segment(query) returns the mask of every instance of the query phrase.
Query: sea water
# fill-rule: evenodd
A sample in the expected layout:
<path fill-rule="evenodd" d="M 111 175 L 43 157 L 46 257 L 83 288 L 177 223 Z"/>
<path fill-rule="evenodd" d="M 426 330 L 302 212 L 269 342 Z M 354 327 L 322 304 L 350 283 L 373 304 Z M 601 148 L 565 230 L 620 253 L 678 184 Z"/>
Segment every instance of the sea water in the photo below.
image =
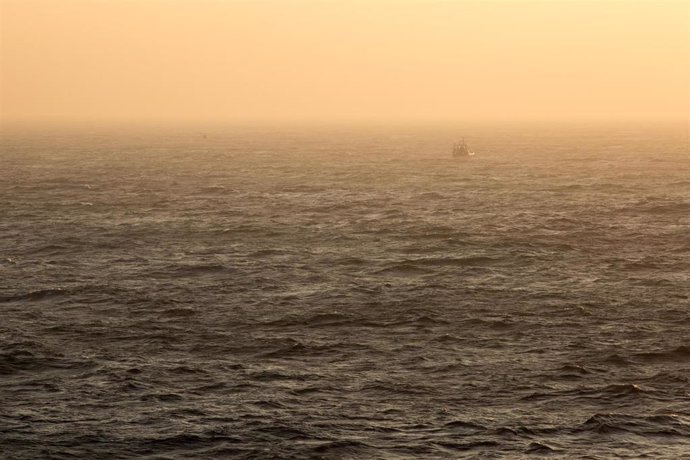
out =
<path fill-rule="evenodd" d="M 0 148 L 0 456 L 13 459 L 62 458 L 130 459 L 135 458 L 510 458 L 548 455 L 558 458 L 681 458 L 690 456 L 690 164 L 686 126 L 617 126 L 323 128 L 216 127 L 201 130 L 41 131 L 3 133 Z M 451 144 L 462 135 L 478 154 L 469 160 L 452 160 Z"/>

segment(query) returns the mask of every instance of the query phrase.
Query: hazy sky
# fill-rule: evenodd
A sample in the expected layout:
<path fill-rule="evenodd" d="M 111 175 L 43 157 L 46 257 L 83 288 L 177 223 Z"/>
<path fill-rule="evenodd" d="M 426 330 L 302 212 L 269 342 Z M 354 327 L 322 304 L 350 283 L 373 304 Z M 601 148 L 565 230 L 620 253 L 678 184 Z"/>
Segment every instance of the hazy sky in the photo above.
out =
<path fill-rule="evenodd" d="M 91 121 L 317 121 L 456 120 L 548 120 L 687 119 L 690 108 L 690 1 L 647 1 L 419 0 L 313 1 L 269 0 L 1 0 L 0 107 L 2 122 Z"/>

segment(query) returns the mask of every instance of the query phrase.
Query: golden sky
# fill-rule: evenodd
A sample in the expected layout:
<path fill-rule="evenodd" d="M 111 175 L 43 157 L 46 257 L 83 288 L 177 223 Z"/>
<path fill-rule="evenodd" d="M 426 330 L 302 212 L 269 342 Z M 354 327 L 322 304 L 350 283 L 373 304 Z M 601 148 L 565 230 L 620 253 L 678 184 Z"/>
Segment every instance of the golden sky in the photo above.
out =
<path fill-rule="evenodd" d="M 687 120 L 690 109 L 690 1 L 644 0 L 480 0 L 320 0 L 0 0 L 0 120 L 7 123 L 81 122 L 86 120 L 100 122 L 398 121 Z"/>

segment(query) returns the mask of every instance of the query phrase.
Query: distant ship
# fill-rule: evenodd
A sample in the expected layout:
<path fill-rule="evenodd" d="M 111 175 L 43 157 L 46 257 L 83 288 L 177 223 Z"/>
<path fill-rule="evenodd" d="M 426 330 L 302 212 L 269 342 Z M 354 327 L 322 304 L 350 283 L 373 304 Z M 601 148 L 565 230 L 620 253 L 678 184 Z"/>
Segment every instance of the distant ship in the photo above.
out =
<path fill-rule="evenodd" d="M 453 144 L 453 158 L 466 157 L 474 156 L 475 152 L 466 144 L 464 138 L 462 140 Z"/>

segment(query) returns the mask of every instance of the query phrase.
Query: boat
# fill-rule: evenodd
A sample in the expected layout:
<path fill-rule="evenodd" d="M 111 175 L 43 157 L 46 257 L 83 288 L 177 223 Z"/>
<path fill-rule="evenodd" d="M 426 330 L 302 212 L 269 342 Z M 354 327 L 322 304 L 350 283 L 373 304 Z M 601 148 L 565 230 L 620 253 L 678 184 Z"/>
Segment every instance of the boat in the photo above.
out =
<path fill-rule="evenodd" d="M 453 158 L 458 158 L 474 156 L 475 152 L 466 144 L 464 138 L 462 138 L 462 141 L 455 142 L 453 145 Z"/>

